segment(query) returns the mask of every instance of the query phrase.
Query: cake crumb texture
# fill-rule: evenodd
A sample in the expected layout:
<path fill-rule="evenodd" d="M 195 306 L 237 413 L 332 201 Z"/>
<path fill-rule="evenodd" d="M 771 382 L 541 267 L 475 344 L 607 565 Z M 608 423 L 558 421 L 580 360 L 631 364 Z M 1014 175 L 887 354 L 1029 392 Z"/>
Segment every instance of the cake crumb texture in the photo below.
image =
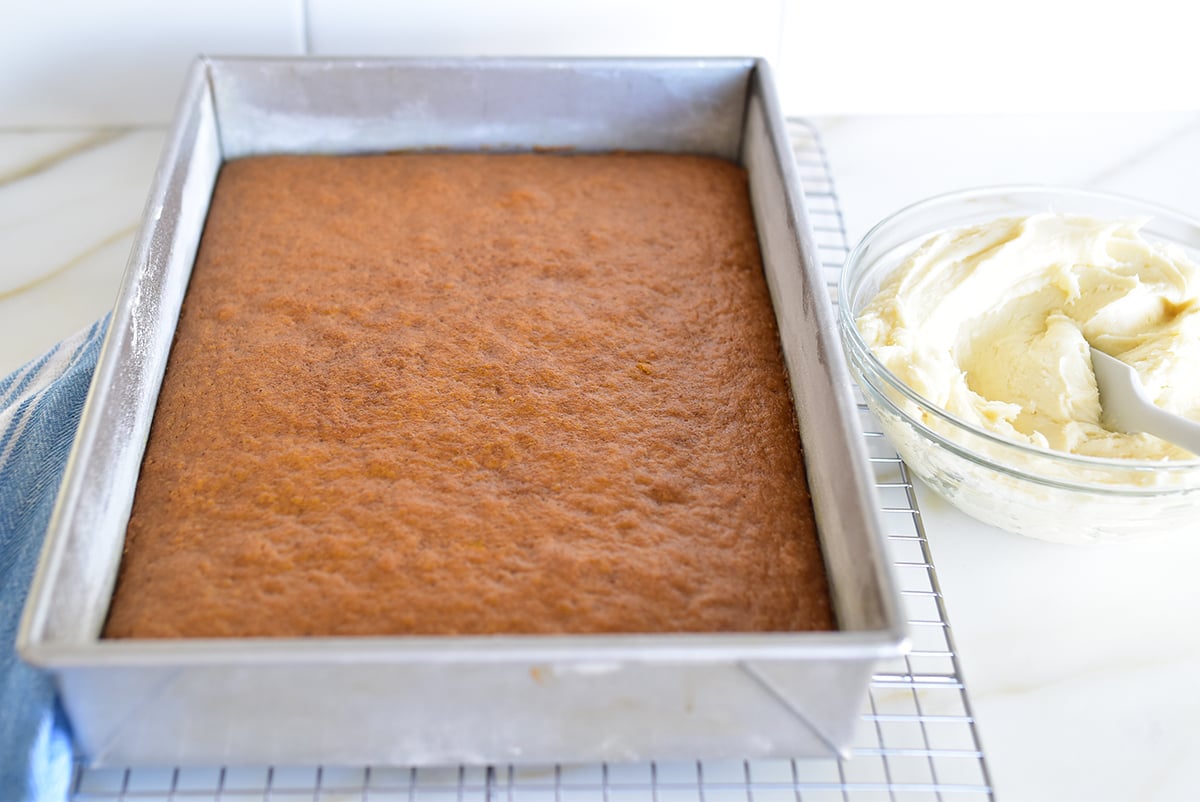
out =
<path fill-rule="evenodd" d="M 713 158 L 659 154 L 493 154 L 399 153 L 357 156 L 266 156 L 230 161 L 222 167 L 170 357 L 140 476 L 105 637 L 119 638 L 431 634 L 736 632 L 828 629 L 834 626 L 794 416 L 753 224 L 744 170 Z"/>

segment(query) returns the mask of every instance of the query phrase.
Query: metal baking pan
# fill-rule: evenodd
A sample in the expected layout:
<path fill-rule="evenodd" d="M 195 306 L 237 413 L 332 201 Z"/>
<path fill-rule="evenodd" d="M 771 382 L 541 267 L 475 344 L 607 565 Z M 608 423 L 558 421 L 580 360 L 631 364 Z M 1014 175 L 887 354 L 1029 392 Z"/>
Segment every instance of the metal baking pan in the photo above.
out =
<path fill-rule="evenodd" d="M 851 392 L 770 73 L 762 60 L 371 60 L 202 58 L 193 66 L 164 152 L 108 332 L 19 633 L 19 654 L 55 675 L 80 751 L 92 764 L 373 764 L 534 763 L 688 758 L 828 755 L 845 750 L 876 661 L 903 653 L 907 643 Z M 736 160 L 748 170 L 758 233 L 797 410 L 807 468 L 839 631 L 814 633 L 110 641 L 99 639 L 121 556 L 124 532 L 159 387 L 216 175 L 223 160 L 256 153 L 382 151 L 430 147 L 456 149 L 658 150 L 709 154 Z"/>

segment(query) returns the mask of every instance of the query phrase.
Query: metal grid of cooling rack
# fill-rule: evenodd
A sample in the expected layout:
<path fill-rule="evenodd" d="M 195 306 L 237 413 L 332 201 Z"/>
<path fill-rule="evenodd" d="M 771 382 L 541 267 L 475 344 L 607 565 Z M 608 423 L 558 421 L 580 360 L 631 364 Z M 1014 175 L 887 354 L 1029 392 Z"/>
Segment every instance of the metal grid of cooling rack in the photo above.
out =
<path fill-rule="evenodd" d="M 74 780 L 73 799 L 84 802 L 257 802 L 261 800 L 312 800 L 318 802 L 693 802 L 981 802 L 994 799 L 969 702 L 960 674 L 943 600 L 906 468 L 882 435 L 859 396 L 859 408 L 882 511 L 890 555 L 894 562 L 914 647 L 909 656 L 881 665 L 872 680 L 849 759 L 737 760 L 542 767 L 354 768 L 322 767 L 78 769 Z M 792 120 L 789 129 L 825 278 L 835 299 L 837 279 L 849 249 L 832 173 L 816 130 L 803 120 Z"/>

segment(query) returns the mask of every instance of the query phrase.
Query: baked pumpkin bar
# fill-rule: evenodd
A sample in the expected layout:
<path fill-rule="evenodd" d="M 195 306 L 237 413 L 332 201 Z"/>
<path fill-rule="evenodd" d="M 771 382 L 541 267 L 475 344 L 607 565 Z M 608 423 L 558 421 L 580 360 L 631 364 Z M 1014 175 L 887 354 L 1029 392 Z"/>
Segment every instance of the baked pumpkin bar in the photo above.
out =
<path fill-rule="evenodd" d="M 719 159 L 672 154 L 421 153 L 342 156 L 265 156 L 229 161 L 221 170 L 171 351 L 141 471 L 105 637 L 118 638 L 436 634 L 738 632 L 828 629 L 834 625 L 794 415 L 742 168 Z"/>

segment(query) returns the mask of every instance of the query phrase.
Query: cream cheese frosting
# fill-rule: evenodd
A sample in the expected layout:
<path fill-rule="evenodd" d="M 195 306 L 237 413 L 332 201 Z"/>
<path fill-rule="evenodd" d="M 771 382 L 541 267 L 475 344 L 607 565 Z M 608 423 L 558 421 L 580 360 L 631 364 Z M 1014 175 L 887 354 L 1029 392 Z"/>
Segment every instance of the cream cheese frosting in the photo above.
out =
<path fill-rule="evenodd" d="M 1195 459 L 1190 452 L 1149 435 L 1117 433 L 1104 426 L 1088 344 L 1135 366 L 1150 397 L 1161 407 L 1200 421 L 1200 269 L 1178 245 L 1148 241 L 1141 234 L 1149 219 L 1104 220 L 1074 215 L 1040 214 L 943 231 L 925 241 L 893 271 L 856 320 L 860 333 L 882 363 L 916 392 L 957 417 L 1018 442 L 1082 455 L 1145 460 Z"/>

